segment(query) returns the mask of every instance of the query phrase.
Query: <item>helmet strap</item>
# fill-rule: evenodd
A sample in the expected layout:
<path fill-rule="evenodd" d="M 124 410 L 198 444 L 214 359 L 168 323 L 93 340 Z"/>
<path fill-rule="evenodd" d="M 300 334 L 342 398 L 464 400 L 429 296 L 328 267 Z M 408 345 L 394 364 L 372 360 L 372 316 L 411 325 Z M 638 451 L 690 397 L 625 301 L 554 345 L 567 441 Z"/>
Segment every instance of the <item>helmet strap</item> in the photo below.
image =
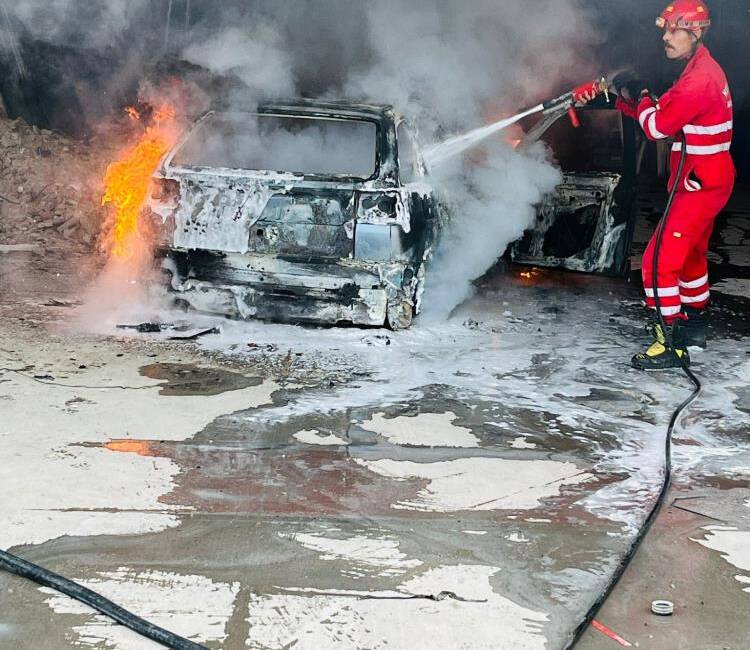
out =
<path fill-rule="evenodd" d="M 689 29 L 685 29 L 685 31 L 688 31 L 691 36 L 692 45 L 690 55 L 682 60 L 688 60 L 693 58 L 697 51 L 698 47 L 702 44 L 703 34 L 703 29 L 700 37 L 693 30 Z"/>
<path fill-rule="evenodd" d="M 701 28 L 701 33 L 699 37 L 695 31 L 691 31 L 693 38 L 693 45 L 691 57 L 695 54 L 699 46 L 702 44 L 704 35 L 705 35 L 705 30 Z"/>

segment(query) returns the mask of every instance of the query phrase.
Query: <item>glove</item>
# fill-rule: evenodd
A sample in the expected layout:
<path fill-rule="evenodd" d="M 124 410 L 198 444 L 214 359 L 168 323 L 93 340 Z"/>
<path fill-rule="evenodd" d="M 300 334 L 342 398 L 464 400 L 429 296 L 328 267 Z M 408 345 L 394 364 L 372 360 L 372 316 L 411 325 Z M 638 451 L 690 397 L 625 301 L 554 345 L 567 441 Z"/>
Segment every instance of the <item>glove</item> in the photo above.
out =
<path fill-rule="evenodd" d="M 616 93 L 626 100 L 638 100 L 645 91 L 645 84 L 639 78 L 633 69 L 627 69 L 615 75 L 612 80 L 611 84 Z"/>

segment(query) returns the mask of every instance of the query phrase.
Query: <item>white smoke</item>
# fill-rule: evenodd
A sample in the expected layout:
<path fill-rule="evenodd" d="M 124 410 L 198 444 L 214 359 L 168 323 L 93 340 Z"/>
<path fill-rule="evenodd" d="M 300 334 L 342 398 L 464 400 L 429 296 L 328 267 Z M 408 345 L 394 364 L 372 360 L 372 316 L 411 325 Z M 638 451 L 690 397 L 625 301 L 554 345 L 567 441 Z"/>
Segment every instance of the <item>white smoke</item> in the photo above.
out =
<path fill-rule="evenodd" d="M 225 167 L 250 170 L 268 170 L 307 174 L 342 175 L 366 179 L 372 176 L 376 167 L 376 129 L 373 123 L 320 120 L 307 118 L 303 120 L 242 112 L 211 116 L 201 123 L 176 153 L 173 161 L 179 165 L 207 167 Z"/>
<path fill-rule="evenodd" d="M 536 104 L 566 83 L 572 85 L 595 75 L 596 70 L 582 59 L 588 40 L 581 35 L 590 34 L 587 16 L 573 0 L 529 0 L 500 3 L 488 0 L 466 3 L 435 0 L 382 0 L 372 3 L 368 12 L 371 49 L 374 53 L 368 70 L 352 74 L 346 90 L 392 103 L 409 115 L 418 117 L 422 135 L 433 141 L 522 110 L 525 102 Z M 536 204 L 562 180 L 560 174 L 546 159 L 543 149 L 520 153 L 505 146 L 502 132 L 482 145 L 481 164 L 459 156 L 433 169 L 432 184 L 454 205 L 452 220 L 442 238 L 428 273 L 427 288 L 423 302 L 426 315 L 443 317 L 472 293 L 472 281 L 488 270 L 533 221 Z"/>
<path fill-rule="evenodd" d="M 424 301 L 424 316 L 429 320 L 446 318 L 455 306 L 471 296 L 473 289 L 472 281 L 485 273 L 500 257 L 509 243 L 521 237 L 525 229 L 533 223 L 535 212 L 534 206 L 562 180 L 561 173 L 547 161 L 545 152 L 541 145 L 533 147 L 521 155 L 498 141 L 484 148 L 485 160 L 478 164 L 461 157 L 447 161 L 435 170 L 433 181 L 450 198 L 453 209 L 453 217 L 443 235 L 428 273 Z"/>
<path fill-rule="evenodd" d="M 597 71 L 585 59 L 586 46 L 592 41 L 587 16 L 575 0 L 517 0 L 500 3 L 494 0 L 474 0 L 469 3 L 439 0 L 380 0 L 369 3 L 367 12 L 372 60 L 364 72 L 353 71 L 346 89 L 349 93 L 360 94 L 392 102 L 404 111 L 422 118 L 425 124 L 454 130 L 480 126 L 488 111 L 500 109 L 515 112 L 526 102 L 537 103 L 541 95 L 569 82 L 580 82 Z"/>
<path fill-rule="evenodd" d="M 281 97 L 292 96 L 296 94 L 292 65 L 292 53 L 287 50 L 279 32 L 270 25 L 261 23 L 249 29 L 242 27 L 230 27 L 200 42 L 191 44 L 183 50 L 182 57 L 189 62 L 197 64 L 222 75 L 234 75 L 242 81 L 245 86 L 241 99 L 234 100 L 245 105 L 240 107 L 246 110 L 254 107 L 247 104 L 252 100 L 257 101 L 265 97 Z"/>

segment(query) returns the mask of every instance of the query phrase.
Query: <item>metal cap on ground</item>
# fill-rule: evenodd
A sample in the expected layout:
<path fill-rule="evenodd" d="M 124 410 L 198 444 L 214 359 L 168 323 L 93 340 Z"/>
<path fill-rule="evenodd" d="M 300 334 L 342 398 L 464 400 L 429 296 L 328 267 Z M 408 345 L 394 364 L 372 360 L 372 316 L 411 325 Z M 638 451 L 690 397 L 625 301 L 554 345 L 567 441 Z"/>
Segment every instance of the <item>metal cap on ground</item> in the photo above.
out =
<path fill-rule="evenodd" d="M 674 612 L 674 605 L 671 601 L 663 600 L 654 600 L 651 604 L 651 610 L 654 614 L 662 616 L 671 616 Z"/>

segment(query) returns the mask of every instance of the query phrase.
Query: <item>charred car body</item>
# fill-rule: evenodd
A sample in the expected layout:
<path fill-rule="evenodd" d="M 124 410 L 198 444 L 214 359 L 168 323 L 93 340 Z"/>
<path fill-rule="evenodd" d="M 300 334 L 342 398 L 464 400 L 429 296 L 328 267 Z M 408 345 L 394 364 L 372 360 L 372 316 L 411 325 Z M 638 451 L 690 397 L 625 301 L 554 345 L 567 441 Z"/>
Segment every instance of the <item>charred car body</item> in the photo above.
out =
<path fill-rule="evenodd" d="M 264 104 L 254 113 L 209 113 L 199 120 L 166 156 L 155 176 L 154 189 L 147 206 L 160 230 L 162 265 L 170 276 L 169 286 L 177 299 L 200 311 L 291 322 L 349 323 L 406 328 L 419 310 L 426 265 L 440 226 L 438 203 L 423 180 L 424 168 L 406 122 L 389 106 L 301 100 Z"/>
<path fill-rule="evenodd" d="M 510 247 L 510 258 L 517 263 L 560 268 L 576 271 L 616 276 L 628 274 L 633 234 L 637 213 L 636 188 L 638 154 L 635 122 L 624 116 L 603 99 L 579 111 L 580 128 L 574 128 L 567 118 L 567 106 L 550 111 L 528 130 L 520 146 L 542 140 L 548 145 L 563 173 L 563 181 L 539 206 L 535 223 L 526 232 L 523 238 Z"/>

